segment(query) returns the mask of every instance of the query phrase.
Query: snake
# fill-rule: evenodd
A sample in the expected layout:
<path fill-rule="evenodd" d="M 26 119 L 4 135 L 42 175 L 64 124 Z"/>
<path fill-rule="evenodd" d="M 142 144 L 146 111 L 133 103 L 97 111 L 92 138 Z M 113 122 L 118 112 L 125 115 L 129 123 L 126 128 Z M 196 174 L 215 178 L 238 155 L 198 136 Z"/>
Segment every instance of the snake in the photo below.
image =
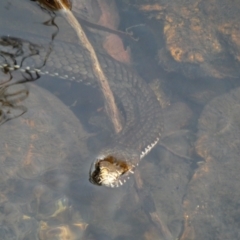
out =
<path fill-rule="evenodd" d="M 123 185 L 134 171 L 141 159 L 145 157 L 158 142 L 161 136 L 163 124 L 163 118 L 160 105 L 153 91 L 146 82 L 137 73 L 133 67 L 124 64 L 117 61 L 105 53 L 95 50 L 104 73 L 109 81 L 109 84 L 117 103 L 121 108 L 124 119 L 124 124 L 122 130 L 113 137 L 112 141 L 100 150 L 90 167 L 89 174 L 89 181 L 97 186 L 116 187 Z M 29 74 L 37 74 L 38 76 L 47 75 L 77 82 L 82 82 L 88 85 L 97 86 L 97 81 L 92 68 L 89 53 L 83 46 L 58 40 L 54 40 L 50 50 L 49 44 L 46 44 L 46 39 L 35 35 L 29 35 L 27 40 L 10 36 L 0 36 L 0 70 L 4 72 L 19 71 Z"/>

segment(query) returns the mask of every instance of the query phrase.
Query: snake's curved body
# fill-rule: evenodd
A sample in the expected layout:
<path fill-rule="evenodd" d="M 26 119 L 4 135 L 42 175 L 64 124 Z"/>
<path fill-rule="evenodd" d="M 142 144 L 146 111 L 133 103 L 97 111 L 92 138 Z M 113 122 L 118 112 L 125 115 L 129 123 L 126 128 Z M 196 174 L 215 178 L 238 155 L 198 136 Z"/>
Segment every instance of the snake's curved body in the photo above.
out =
<path fill-rule="evenodd" d="M 107 146 L 98 154 L 96 162 L 92 165 L 90 172 L 90 181 L 99 185 L 113 186 L 117 186 L 125 181 L 125 176 L 127 176 L 144 156 L 154 147 L 159 140 L 163 121 L 161 113 L 161 108 L 155 95 L 146 82 L 131 68 L 121 63 L 102 53 L 96 53 L 102 68 L 108 80 L 116 101 L 120 103 L 124 111 L 125 122 L 122 131 L 115 136 L 110 145 Z M 88 52 L 84 47 L 59 41 L 54 41 L 52 47 L 51 51 L 49 51 L 49 46 L 46 45 L 46 39 L 38 37 L 34 37 L 27 41 L 20 39 L 8 37 L 0 37 L 0 67 L 4 70 L 18 70 L 30 72 L 36 72 L 40 75 L 58 76 L 62 78 L 93 85 L 97 84 L 96 78 L 93 72 Z"/>

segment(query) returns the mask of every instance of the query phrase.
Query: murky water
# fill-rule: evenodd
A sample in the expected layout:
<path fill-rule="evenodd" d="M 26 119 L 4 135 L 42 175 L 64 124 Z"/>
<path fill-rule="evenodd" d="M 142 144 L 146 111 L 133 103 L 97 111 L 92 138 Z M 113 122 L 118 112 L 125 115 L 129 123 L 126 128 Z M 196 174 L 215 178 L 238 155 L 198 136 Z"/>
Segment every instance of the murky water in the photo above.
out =
<path fill-rule="evenodd" d="M 10 75 L 7 69 L 1 68 L 1 82 L 6 82 L 12 76 L 8 84 L 23 80 L 36 80 L 26 83 L 7 87 L 2 86 L 0 93 L 1 110 L 0 143 L 1 152 L 0 201 L 0 239 L 95 239 L 99 240 L 114 239 L 235 239 L 239 238 L 239 221 L 238 172 L 240 168 L 238 159 L 239 147 L 238 91 L 211 101 L 215 98 L 239 86 L 238 59 L 238 50 L 231 69 L 222 61 L 206 58 L 204 63 L 191 65 L 188 61 L 193 58 L 197 59 L 197 53 L 191 58 L 191 54 L 177 62 L 178 53 L 172 47 L 172 38 L 176 32 L 167 35 L 166 29 L 171 29 L 176 18 L 169 19 L 175 11 L 175 5 L 162 5 L 165 15 L 159 25 L 154 21 L 155 11 L 150 20 L 144 11 L 151 5 L 142 6 L 142 12 L 130 7 L 125 0 L 125 5 L 119 4 L 110 8 L 115 16 L 118 10 L 120 22 L 119 27 L 123 30 L 130 27 L 138 41 L 123 39 L 125 44 L 131 47 L 132 55 L 132 65 L 153 89 L 163 109 L 164 121 L 164 128 L 161 141 L 140 163 L 135 173 L 126 184 L 118 188 L 109 188 L 94 186 L 88 180 L 88 171 L 99 150 L 110 141 L 114 131 L 104 109 L 104 102 L 98 89 L 78 82 L 44 74 L 39 79 L 37 74 L 30 76 L 29 72 L 22 72 L 18 69 L 12 70 Z M 44 47 L 50 49 L 59 39 L 70 45 L 78 43 L 76 35 L 72 29 L 61 16 L 57 16 L 53 22 L 51 13 L 41 8 L 33 1 L 2 0 L 0 6 L 0 37 L 7 36 L 20 38 L 34 43 L 33 38 L 45 38 Z M 23 53 L 16 51 L 17 46 L 0 54 L 13 62 L 18 53 L 21 58 Z M 87 9 L 91 8 L 101 17 L 100 8 L 106 7 L 106 1 L 99 0 L 100 4 L 87 4 Z M 90 30 L 99 37 L 93 41 L 99 50 L 104 33 L 98 30 Z M 80 3 L 74 10 L 76 15 L 86 13 L 79 10 L 86 2 Z M 232 52 L 226 47 L 225 53 L 232 57 Z M 238 46 L 233 37 L 232 45 Z M 183 49 L 178 50 L 184 52 L 184 44 L 180 45 Z M 90 20 L 92 12 L 88 10 Z M 125 53 L 123 59 L 127 59 Z"/>

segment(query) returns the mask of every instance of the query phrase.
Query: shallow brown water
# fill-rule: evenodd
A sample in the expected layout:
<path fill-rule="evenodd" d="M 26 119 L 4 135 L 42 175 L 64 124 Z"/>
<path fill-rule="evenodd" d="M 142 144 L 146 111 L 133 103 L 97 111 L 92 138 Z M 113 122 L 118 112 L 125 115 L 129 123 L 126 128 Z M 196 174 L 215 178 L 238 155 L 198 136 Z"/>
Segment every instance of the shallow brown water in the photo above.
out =
<path fill-rule="evenodd" d="M 88 181 L 88 170 L 92 161 L 100 148 L 111 139 L 112 131 L 108 126 L 109 121 L 104 113 L 101 95 L 96 89 L 55 77 L 43 76 L 33 83 L 47 89 L 50 93 L 31 101 L 42 103 L 32 108 L 44 108 L 42 102 L 48 94 L 56 95 L 64 103 L 59 103 L 56 111 L 67 108 L 74 113 L 65 113 L 74 122 L 75 130 L 63 132 L 52 147 L 57 157 L 43 159 L 46 155 L 46 150 L 35 152 L 28 146 L 24 164 L 14 164 L 15 156 L 21 155 L 6 147 L 13 143 L 27 150 L 22 141 L 17 136 L 18 130 L 22 134 L 29 134 L 28 140 L 38 136 L 38 133 L 31 133 L 18 123 L 14 126 L 15 119 L 1 126 L 3 133 L 1 139 L 5 150 L 1 162 L 0 205 L 1 235 L 6 239 L 56 239 L 165 239 L 176 239 L 181 236 L 181 239 L 209 239 L 238 239 L 238 220 L 232 209 L 238 210 L 238 200 L 231 190 L 227 198 L 227 187 L 235 188 L 237 181 L 237 173 L 238 163 L 229 148 L 233 147 L 235 153 L 238 148 L 231 145 L 220 153 L 233 160 L 223 172 L 224 164 L 220 164 L 215 156 L 203 155 L 207 148 L 199 144 L 205 141 L 199 129 L 198 120 L 205 105 L 213 98 L 240 84 L 235 80 L 196 79 L 196 81 L 187 79 L 179 73 L 157 72 L 160 84 L 160 90 L 153 84 L 160 100 L 164 102 L 164 115 L 165 121 L 162 141 L 140 164 L 135 175 L 121 188 L 108 189 L 91 185 Z M 51 44 L 51 38 L 58 28 L 44 24 L 51 17 L 32 1 L 11 1 L 3 0 L 0 5 L 0 35 L 10 35 L 28 40 L 33 33 L 46 38 L 46 44 Z M 59 31 L 56 38 L 69 42 L 78 42 L 74 32 L 62 17 L 57 17 L 56 21 Z M 226 115 L 219 124 L 217 119 L 212 120 L 225 129 L 238 129 L 238 115 L 236 112 L 233 123 Z M 53 117 L 50 112 L 48 122 L 40 121 L 43 127 L 50 126 Z M 13 81 L 22 79 L 21 72 L 15 71 Z M 215 208 L 212 208 L 211 191 L 214 187 Z M 49 141 L 49 147 L 52 143 L 51 138 L 43 134 L 43 141 Z M 219 220 L 217 234 L 214 228 L 217 216 Z M 211 213 L 202 209 L 208 202 Z M 57 138 L 60 127 L 55 130 L 52 137 Z M 28 121 L 28 126 L 34 130 L 35 125 Z M 217 138 L 213 141 L 218 148 L 220 143 Z M 230 132 L 229 139 L 237 137 Z M 22 122 L 24 118 L 20 117 L 15 120 Z M 13 124 L 11 132 L 7 124 Z M 28 159 L 35 156 L 33 163 Z M 2 79 L 6 78 L 5 74 L 1 73 Z M 225 210 L 221 207 L 224 200 Z M 232 220 L 231 229 L 227 228 Z M 221 189 L 222 179 L 225 185 Z M 229 217 L 221 218 L 225 213 Z M 46 120 L 47 114 L 41 116 Z M 226 176 L 232 173 L 231 179 Z M 76 143 L 70 143 L 74 138 Z M 196 165 L 200 160 L 202 165 Z M 201 236 L 201 232 L 207 233 Z"/>

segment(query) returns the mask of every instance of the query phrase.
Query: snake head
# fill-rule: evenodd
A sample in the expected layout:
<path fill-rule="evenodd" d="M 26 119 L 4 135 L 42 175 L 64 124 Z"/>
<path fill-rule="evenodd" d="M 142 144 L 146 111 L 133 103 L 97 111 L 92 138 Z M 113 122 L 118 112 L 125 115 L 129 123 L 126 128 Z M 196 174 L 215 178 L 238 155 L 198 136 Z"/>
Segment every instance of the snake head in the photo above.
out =
<path fill-rule="evenodd" d="M 103 185 L 109 187 L 117 187 L 121 185 L 126 182 L 126 179 L 129 178 L 129 173 L 133 173 L 133 169 L 135 166 L 128 163 L 127 161 L 118 159 L 112 155 L 108 155 L 103 157 L 98 158 L 96 162 L 91 166 L 89 173 L 89 181 L 94 184 L 99 186 Z"/>

